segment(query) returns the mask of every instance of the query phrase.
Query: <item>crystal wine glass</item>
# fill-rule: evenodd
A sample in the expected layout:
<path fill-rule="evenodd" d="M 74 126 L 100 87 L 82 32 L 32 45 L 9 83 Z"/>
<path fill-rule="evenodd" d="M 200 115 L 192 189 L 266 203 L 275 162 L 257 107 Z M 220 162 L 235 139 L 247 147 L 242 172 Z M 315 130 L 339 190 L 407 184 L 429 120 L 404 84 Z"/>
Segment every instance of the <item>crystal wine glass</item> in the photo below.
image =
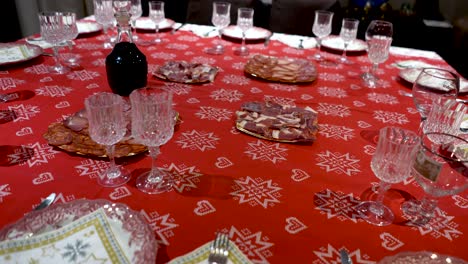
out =
<path fill-rule="evenodd" d="M 315 12 L 315 16 L 313 25 L 312 29 L 313 35 L 314 33 L 317 38 L 317 42 L 319 49 L 318 53 L 314 54 L 314 59 L 318 61 L 322 61 L 323 59 L 320 53 L 322 39 L 330 34 L 332 30 L 332 20 L 334 13 L 332 12 L 321 10 L 316 10 Z"/>
<path fill-rule="evenodd" d="M 142 16 L 143 10 L 142 12 L 141 0 L 131 0 L 131 7 L 130 11 L 131 17 L 131 25 L 134 30 L 135 28 L 135 31 L 133 35 L 133 40 L 135 43 L 139 43 L 140 41 L 138 36 L 137 35 L 137 31 L 135 26 L 136 24 L 136 20 Z"/>
<path fill-rule="evenodd" d="M 127 125 L 124 114 L 124 100 L 119 95 L 107 92 L 102 92 L 89 96 L 85 101 L 85 106 L 87 115 L 89 122 L 89 134 L 92 140 L 106 147 L 106 153 L 110 160 L 110 166 L 98 179 L 99 184 L 106 187 L 113 187 L 122 185 L 129 181 L 130 177 L 130 173 L 127 169 L 116 166 L 114 156 L 115 144 L 119 142 L 126 135 Z"/>
<path fill-rule="evenodd" d="M 106 38 L 106 40 L 104 43 L 104 48 L 110 49 L 113 46 L 111 38 L 108 34 L 109 26 L 110 28 L 113 24 L 115 19 L 114 18 L 113 0 L 95 0 L 93 1 L 94 9 L 94 14 L 96 21 L 97 22 L 102 25 L 104 34 Z"/>
<path fill-rule="evenodd" d="M 160 1 L 150 1 L 149 4 L 149 16 L 155 25 L 156 39 L 155 37 L 154 43 L 159 44 L 163 41 L 159 38 L 159 25 L 163 20 L 164 22 L 165 17 L 164 2 Z"/>
<path fill-rule="evenodd" d="M 156 167 L 156 158 L 159 153 L 160 146 L 168 142 L 173 135 L 174 129 L 174 122 L 172 104 L 172 94 L 168 91 L 161 87 L 149 87 L 135 90 L 130 94 L 130 98 L 132 110 L 132 135 L 135 139 L 148 147 L 150 155 L 152 159 L 152 166 L 150 171 L 139 176 L 136 181 L 136 185 L 138 189 L 146 193 L 152 194 L 159 193 L 170 190 L 172 187 L 173 180 L 170 175 L 167 175 Z"/>
<path fill-rule="evenodd" d="M 371 70 L 361 76 L 364 81 L 366 86 L 370 88 L 376 88 L 378 80 L 376 73 L 379 64 L 384 62 L 388 59 L 389 55 L 389 51 L 392 41 L 393 31 L 393 27 L 392 23 L 386 21 L 378 20 L 373 20 L 369 25 L 366 31 L 365 35 L 366 41 L 368 45 L 368 57 L 372 64 Z"/>
<path fill-rule="evenodd" d="M 237 26 L 241 29 L 242 33 L 242 42 L 241 47 L 235 50 L 234 54 L 241 56 L 245 56 L 249 54 L 249 50 L 245 44 L 246 34 L 247 31 L 253 27 L 253 22 L 254 10 L 251 8 L 239 8 L 238 11 Z"/>
<path fill-rule="evenodd" d="M 220 42 L 212 47 L 212 48 L 207 49 L 206 53 L 218 55 L 224 53 L 224 47 L 221 42 L 221 32 L 223 28 L 227 27 L 230 23 L 230 10 L 231 4 L 227 2 L 221 2 L 215 1 L 213 3 L 212 20 L 211 20 L 213 24 L 216 28 L 217 29 Z"/>
<path fill-rule="evenodd" d="M 73 44 L 74 46 L 73 40 L 76 39 L 79 34 L 78 28 L 76 22 L 76 14 L 72 12 L 64 12 L 63 15 L 64 31 L 66 35 L 66 42 L 71 54 L 67 55 L 65 59 L 69 66 L 73 68 L 79 66 L 78 61 L 78 56 L 72 52 L 73 50 Z"/>
<path fill-rule="evenodd" d="M 393 222 L 394 216 L 391 210 L 383 204 L 384 193 L 389 189 L 392 184 L 401 182 L 409 177 L 412 161 L 419 145 L 420 140 L 416 133 L 396 127 L 385 127 L 380 130 L 378 142 L 376 149 L 371 161 L 371 168 L 374 173 L 380 180 L 379 187 L 377 190 L 377 197 L 375 201 L 368 201 L 361 203 L 358 207 L 358 211 L 363 219 L 372 224 L 380 226 L 388 225 Z"/>
<path fill-rule="evenodd" d="M 341 63 L 349 64 L 350 62 L 347 58 L 346 54 L 348 45 L 354 40 L 356 39 L 358 29 L 359 21 L 360 20 L 349 18 L 344 18 L 342 22 L 342 28 L 341 26 L 340 36 L 343 41 L 344 45 L 343 53 L 342 54 L 340 58 Z"/>
<path fill-rule="evenodd" d="M 41 35 L 45 41 L 53 45 L 53 50 L 55 65 L 49 68 L 50 73 L 63 74 L 71 70 L 60 63 L 59 56 L 59 44 L 65 41 L 67 37 L 65 33 L 64 25 L 63 20 L 63 13 L 59 12 L 42 12 L 38 14 L 39 18 Z"/>
<path fill-rule="evenodd" d="M 421 201 L 410 201 L 403 204 L 402 209 L 405 214 L 410 220 L 410 225 L 421 226 L 426 226 L 430 229 L 438 229 L 438 226 L 430 226 L 430 221 L 434 216 L 434 212 L 437 207 L 438 200 L 442 197 L 458 194 L 468 187 L 468 141 L 457 136 L 441 132 L 427 132 L 422 137 L 420 149 L 417 154 L 412 169 L 412 173 L 415 179 L 425 192 L 425 194 Z"/>

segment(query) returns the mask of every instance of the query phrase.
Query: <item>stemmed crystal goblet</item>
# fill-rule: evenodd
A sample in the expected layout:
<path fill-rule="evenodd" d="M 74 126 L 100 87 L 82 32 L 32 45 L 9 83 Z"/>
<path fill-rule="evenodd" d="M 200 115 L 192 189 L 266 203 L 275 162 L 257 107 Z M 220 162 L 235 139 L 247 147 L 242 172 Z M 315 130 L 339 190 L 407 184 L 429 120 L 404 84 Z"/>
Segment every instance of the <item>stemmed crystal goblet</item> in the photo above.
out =
<path fill-rule="evenodd" d="M 73 51 L 73 47 L 74 45 L 73 40 L 76 39 L 79 34 L 78 28 L 76 22 L 76 14 L 72 12 L 64 12 L 63 15 L 64 31 L 66 35 L 66 43 L 71 53 L 66 56 L 65 61 L 69 64 L 66 64 L 73 68 L 79 66 L 78 61 L 78 56 L 71 51 Z"/>
<path fill-rule="evenodd" d="M 248 55 L 249 54 L 249 50 L 245 44 L 246 34 L 247 31 L 253 27 L 253 22 L 254 10 L 251 8 L 239 8 L 238 11 L 237 26 L 241 29 L 242 33 L 242 43 L 240 47 L 235 50 L 235 55 L 244 56 Z"/>
<path fill-rule="evenodd" d="M 89 123 L 89 134 L 92 140 L 106 147 L 106 153 L 110 160 L 110 165 L 108 169 L 99 176 L 98 181 L 99 184 L 106 187 L 113 187 L 122 185 L 129 181 L 130 177 L 130 173 L 127 169 L 116 166 L 114 156 L 115 144 L 122 140 L 127 130 L 127 122 L 124 115 L 124 110 L 125 102 L 119 95 L 107 92 L 102 92 L 92 95 L 85 99 L 85 104 L 86 112 Z"/>
<path fill-rule="evenodd" d="M 137 178 L 136 183 L 137 188 L 143 192 L 151 194 L 160 193 L 171 189 L 173 181 L 172 177 L 163 172 L 156 167 L 156 158 L 160 151 L 160 146 L 168 142 L 173 135 L 174 129 L 174 117 L 172 105 L 172 94 L 162 87 L 148 87 L 135 90 L 130 94 L 130 98 L 132 110 L 132 135 L 135 139 L 148 147 L 150 155 L 152 159 L 152 166 L 150 171 L 142 174 Z"/>
<path fill-rule="evenodd" d="M 468 141 L 457 136 L 441 132 L 429 132 L 423 134 L 421 142 L 421 147 L 416 156 L 412 169 L 412 173 L 416 181 L 421 186 L 425 193 L 424 197 L 419 202 L 415 201 L 408 201 L 402 205 L 402 209 L 405 215 L 410 221 L 409 225 L 420 226 L 425 226 L 429 229 L 439 229 L 437 225 L 432 226 L 430 223 L 434 216 L 438 201 L 441 197 L 458 194 L 468 187 Z"/>
<path fill-rule="evenodd" d="M 321 48 L 321 42 L 323 38 L 329 36 L 332 30 L 332 21 L 334 14 L 335 13 L 327 11 L 321 10 L 316 10 L 315 13 L 314 24 L 313 22 L 312 30 L 313 34 L 317 37 L 317 42 L 319 50 L 314 56 L 314 59 L 318 61 L 322 61 L 323 59 L 322 55 L 320 54 Z"/>
<path fill-rule="evenodd" d="M 370 71 L 363 74 L 362 77 L 366 86 L 370 88 L 377 88 L 378 77 L 376 76 L 376 72 L 379 64 L 384 62 L 388 59 L 389 55 L 389 50 L 392 42 L 393 30 L 393 24 L 389 22 L 380 20 L 373 20 L 369 25 L 366 31 L 365 36 L 368 47 L 368 57 L 372 64 Z"/>
<path fill-rule="evenodd" d="M 112 48 L 113 44 L 111 38 L 108 34 L 109 29 L 113 24 L 115 19 L 114 17 L 113 0 L 94 0 L 93 2 L 94 10 L 94 14 L 96 21 L 97 22 L 102 25 L 103 29 L 104 35 L 106 39 L 104 43 L 104 48 L 108 48 L 106 49 Z"/>
<path fill-rule="evenodd" d="M 380 180 L 379 186 L 377 190 L 377 197 L 375 201 L 367 201 L 360 204 L 357 209 L 362 218 L 368 222 L 375 225 L 382 226 L 388 225 L 392 223 L 394 218 L 394 214 L 388 207 L 383 204 L 384 194 L 390 188 L 392 184 L 401 182 L 409 177 L 412 161 L 419 145 L 420 139 L 416 133 L 396 127 L 385 127 L 380 130 L 377 147 L 371 161 L 371 168 L 374 173 Z"/>
<path fill-rule="evenodd" d="M 165 17 L 164 2 L 160 1 L 150 1 L 149 4 L 149 16 L 155 25 L 155 29 L 156 37 L 154 41 L 154 43 L 159 44 L 163 41 L 161 39 L 159 36 L 159 24 L 163 21 L 164 21 Z"/>
<path fill-rule="evenodd" d="M 135 43 L 142 44 L 148 44 L 143 41 L 141 41 L 137 34 L 136 25 L 136 20 L 141 17 L 143 12 L 142 9 L 141 0 L 130 0 L 131 2 L 130 15 L 131 13 L 131 25 L 133 30 L 134 28 L 133 40 Z"/>
<path fill-rule="evenodd" d="M 53 50 L 55 65 L 49 68 L 50 73 L 63 74 L 71 70 L 60 63 L 59 56 L 59 44 L 67 40 L 67 36 L 65 33 L 65 27 L 63 19 L 63 13 L 59 12 L 41 12 L 38 16 L 39 18 L 41 35 L 45 41 L 53 45 Z"/>
<path fill-rule="evenodd" d="M 231 4 L 227 2 L 221 2 L 215 1 L 213 3 L 212 20 L 211 20 L 214 26 L 215 26 L 218 33 L 219 39 L 220 42 L 214 45 L 213 47 L 206 50 L 207 53 L 216 55 L 223 54 L 224 52 L 224 47 L 221 42 L 221 30 L 226 27 L 230 24 L 230 10 Z"/>
<path fill-rule="evenodd" d="M 360 20 L 349 18 L 344 18 L 342 22 L 342 28 L 341 26 L 340 36 L 343 41 L 344 45 L 343 53 L 342 54 L 340 58 L 341 63 L 349 64 L 350 62 L 347 58 L 346 54 L 348 46 L 354 39 L 356 39 L 358 29 L 359 21 Z"/>

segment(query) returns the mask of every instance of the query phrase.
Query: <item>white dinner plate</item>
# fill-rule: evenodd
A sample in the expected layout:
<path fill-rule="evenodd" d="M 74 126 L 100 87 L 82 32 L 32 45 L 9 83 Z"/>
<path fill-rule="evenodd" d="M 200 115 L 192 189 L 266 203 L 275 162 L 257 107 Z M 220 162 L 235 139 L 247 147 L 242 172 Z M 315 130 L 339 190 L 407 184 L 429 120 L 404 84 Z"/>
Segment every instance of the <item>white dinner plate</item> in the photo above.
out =
<path fill-rule="evenodd" d="M 422 251 L 418 252 L 401 252 L 395 255 L 391 256 L 384 257 L 378 264 L 423 264 L 421 263 L 428 264 L 467 264 L 467 262 L 461 259 L 454 257 L 426 251 Z"/>
<path fill-rule="evenodd" d="M 0 66 L 8 65 L 27 61 L 35 58 L 41 55 L 43 51 L 41 47 L 34 45 L 26 43 L 0 43 Z"/>
<path fill-rule="evenodd" d="M 146 17 L 140 17 L 142 18 L 138 18 L 135 22 L 135 27 L 136 29 L 147 30 L 155 30 L 155 25 L 153 21 L 150 18 Z M 166 18 L 160 23 L 159 24 L 159 29 L 162 30 L 170 28 L 174 25 L 175 22 L 173 20 Z"/>
<path fill-rule="evenodd" d="M 407 68 L 409 69 L 404 69 L 399 72 L 399 77 L 408 82 L 412 84 L 413 84 L 419 75 L 422 70 L 423 69 L 417 68 Z M 459 91 L 460 93 L 464 93 L 468 92 L 468 81 L 463 78 L 460 78 L 460 86 Z M 427 80 L 427 84 L 425 84 L 429 87 L 438 88 L 442 89 L 443 85 L 439 83 L 432 78 Z"/>
<path fill-rule="evenodd" d="M 344 43 L 341 37 L 337 36 L 330 36 L 323 39 L 321 45 L 327 48 L 338 50 L 344 50 Z M 347 51 L 353 52 L 364 51 L 367 49 L 367 45 L 365 41 L 357 39 L 356 39 L 351 42 L 350 43 L 347 48 Z"/>
<path fill-rule="evenodd" d="M 85 34 L 97 32 L 101 30 L 102 30 L 102 26 L 98 23 L 93 21 L 81 20 L 83 21 L 78 21 L 76 22 L 79 34 Z"/>
<path fill-rule="evenodd" d="M 271 35 L 272 34 L 269 30 L 262 28 L 257 27 L 253 27 L 247 31 L 246 34 L 246 40 L 256 40 L 265 39 Z M 235 26 L 228 26 L 222 30 L 222 35 L 226 36 L 231 38 L 242 39 L 242 31 L 239 27 Z"/>
<path fill-rule="evenodd" d="M 32 211 L 16 222 L 7 226 L 0 231 L 0 241 L 19 239 L 25 238 L 40 234 L 63 227 L 76 220 L 95 211 L 100 208 L 103 208 L 111 225 L 119 230 L 116 230 L 121 233 L 126 241 L 122 241 L 129 255 L 128 257 L 136 263 L 155 263 L 157 248 L 157 243 L 153 232 L 150 226 L 138 212 L 132 210 L 125 205 L 120 203 L 116 203 L 101 199 L 95 200 L 80 199 L 74 201 L 62 204 L 54 204 L 47 208 L 36 211 Z"/>

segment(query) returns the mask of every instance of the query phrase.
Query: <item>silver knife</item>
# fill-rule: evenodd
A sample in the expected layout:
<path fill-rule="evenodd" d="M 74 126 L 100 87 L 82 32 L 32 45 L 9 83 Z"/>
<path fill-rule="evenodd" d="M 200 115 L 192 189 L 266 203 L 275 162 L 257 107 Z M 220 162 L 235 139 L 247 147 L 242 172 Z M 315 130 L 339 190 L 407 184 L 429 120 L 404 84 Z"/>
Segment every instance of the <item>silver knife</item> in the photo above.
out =
<path fill-rule="evenodd" d="M 341 260 L 341 264 L 352 264 L 352 260 L 350 258 L 348 253 L 345 249 L 341 249 L 340 252 Z"/>
<path fill-rule="evenodd" d="M 52 193 L 42 201 L 39 205 L 34 208 L 35 211 L 43 209 L 47 207 L 53 203 L 55 201 L 56 195 L 55 193 Z"/>
<path fill-rule="evenodd" d="M 272 33 L 265 39 L 264 45 L 266 48 L 269 44 L 270 40 L 273 35 L 273 33 Z"/>
<path fill-rule="evenodd" d="M 184 23 L 179 26 L 172 29 L 171 34 L 173 34 L 183 27 L 184 25 L 185 27 L 185 23 Z"/>

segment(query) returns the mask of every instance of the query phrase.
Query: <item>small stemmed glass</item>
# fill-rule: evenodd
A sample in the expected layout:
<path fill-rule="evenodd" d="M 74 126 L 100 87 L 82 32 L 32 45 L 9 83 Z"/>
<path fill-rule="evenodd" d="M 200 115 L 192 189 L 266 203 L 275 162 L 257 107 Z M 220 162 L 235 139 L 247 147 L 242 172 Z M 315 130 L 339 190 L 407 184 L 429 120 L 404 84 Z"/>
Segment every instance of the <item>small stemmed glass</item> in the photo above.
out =
<path fill-rule="evenodd" d="M 94 9 L 94 14 L 96 21 L 97 22 L 102 25 L 103 29 L 104 35 L 106 39 L 104 43 L 104 48 L 108 48 L 106 49 L 112 48 L 113 44 L 111 38 L 108 34 L 109 29 L 113 24 L 115 19 L 114 17 L 113 0 L 95 0 L 93 1 Z"/>
<path fill-rule="evenodd" d="M 156 37 L 154 41 L 154 43 L 159 44 L 163 42 L 159 36 L 159 24 L 163 21 L 164 21 L 165 17 L 164 2 L 160 1 L 150 1 L 149 4 L 149 16 L 155 25 L 155 29 Z"/>
<path fill-rule="evenodd" d="M 63 18 L 64 26 L 64 31 L 67 37 L 66 38 L 66 43 L 71 53 L 73 50 L 73 46 L 74 46 L 73 40 L 76 39 L 79 34 L 78 28 L 76 22 L 76 14 L 72 12 L 64 12 Z M 68 66 L 74 68 L 79 66 L 78 62 L 79 58 L 76 54 L 70 53 L 67 57 L 66 55 L 65 62 L 66 60 Z"/>
<path fill-rule="evenodd" d="M 347 58 L 346 54 L 348 45 L 355 39 L 356 39 L 358 29 L 359 21 L 360 20 L 349 18 L 344 18 L 342 22 L 342 28 L 341 26 L 340 36 L 343 41 L 344 45 L 343 53 L 342 54 L 340 58 L 341 63 L 349 64 L 351 63 Z"/>
<path fill-rule="evenodd" d="M 130 177 L 130 173 L 127 169 L 116 166 L 114 156 L 115 144 L 122 140 L 127 130 L 127 123 L 124 114 L 125 101 L 119 95 L 107 92 L 103 92 L 92 95 L 85 99 L 85 104 L 86 112 L 89 123 L 89 134 L 92 140 L 106 147 L 106 153 L 110 160 L 110 166 L 98 179 L 99 184 L 106 187 L 114 187 L 122 185 L 129 181 Z"/>
<path fill-rule="evenodd" d="M 322 39 L 330 34 L 332 30 L 332 20 L 334 13 L 332 12 L 321 10 L 316 10 L 315 12 L 315 16 L 313 25 L 312 29 L 313 35 L 314 33 L 317 38 L 317 42 L 319 50 L 314 56 L 314 59 L 318 61 L 322 61 L 324 59 L 323 58 L 320 53 L 321 51 L 321 45 Z"/>
<path fill-rule="evenodd" d="M 133 42 L 139 44 L 147 45 L 149 43 L 146 43 L 139 38 L 137 34 L 136 25 L 136 20 L 142 16 L 143 10 L 142 12 L 141 0 L 130 0 L 131 4 L 130 12 L 131 16 L 131 26 L 134 31 L 133 38 Z"/>
<path fill-rule="evenodd" d="M 137 178 L 136 185 L 138 189 L 146 193 L 152 194 L 159 193 L 172 189 L 173 180 L 171 176 L 156 168 L 156 158 L 160 151 L 160 146 L 168 142 L 173 135 L 174 129 L 174 115 L 172 105 L 172 93 L 161 87 L 149 87 L 135 90 L 130 94 L 130 98 L 132 110 L 132 135 L 134 139 L 149 147 L 149 154 L 152 159 L 152 166 L 150 171 L 144 173 Z"/>
<path fill-rule="evenodd" d="M 246 34 L 246 33 L 249 29 L 253 27 L 253 22 L 254 10 L 251 8 L 239 8 L 238 11 L 237 26 L 241 29 L 242 33 L 242 42 L 241 47 L 237 48 L 234 53 L 236 54 L 234 55 L 244 56 L 249 55 L 249 50 L 245 44 Z"/>
<path fill-rule="evenodd" d="M 378 20 L 373 20 L 369 25 L 366 31 L 365 35 L 366 41 L 368 45 L 368 57 L 372 64 L 370 71 L 363 74 L 362 78 L 364 81 L 366 86 L 370 88 L 377 88 L 378 77 L 376 76 L 376 72 L 379 64 L 384 62 L 388 59 L 390 46 L 392 42 L 393 31 L 393 27 L 392 23 L 386 21 Z"/>
<path fill-rule="evenodd" d="M 50 73 L 63 74 L 71 70 L 60 63 L 59 56 L 59 44 L 67 40 L 67 36 L 65 32 L 65 27 L 63 17 L 64 17 L 63 13 L 59 12 L 42 12 L 38 14 L 39 18 L 41 35 L 45 41 L 53 45 L 53 50 L 55 65 L 49 68 Z"/>
<path fill-rule="evenodd" d="M 230 10 L 231 4 L 227 2 L 219 2 L 215 1 L 213 3 L 212 22 L 218 32 L 218 34 L 220 42 L 212 47 L 212 48 L 207 49 L 206 52 L 210 54 L 219 55 L 224 53 L 224 47 L 221 42 L 221 30 L 226 27 L 230 24 Z"/>
<path fill-rule="evenodd" d="M 412 161 L 419 145 L 420 139 L 416 133 L 396 127 L 385 127 L 380 130 L 378 142 L 376 149 L 371 162 L 371 168 L 374 173 L 380 180 L 379 186 L 377 190 L 377 197 L 375 201 L 367 201 L 360 204 L 357 209 L 361 217 L 368 222 L 375 225 L 382 226 L 388 225 L 392 223 L 394 218 L 394 214 L 388 207 L 383 204 L 384 194 L 390 188 L 392 184 L 401 182 L 409 177 Z"/>

